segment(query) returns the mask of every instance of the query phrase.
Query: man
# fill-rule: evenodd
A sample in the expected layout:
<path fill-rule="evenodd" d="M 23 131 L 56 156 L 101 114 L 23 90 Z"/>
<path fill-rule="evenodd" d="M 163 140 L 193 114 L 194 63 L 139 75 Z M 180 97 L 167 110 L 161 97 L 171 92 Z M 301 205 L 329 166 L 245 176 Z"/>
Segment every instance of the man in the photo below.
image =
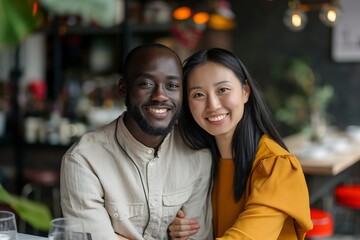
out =
<path fill-rule="evenodd" d="M 125 98 L 127 111 L 114 121 L 92 133 L 87 133 L 67 151 L 63 158 L 61 169 L 61 203 L 64 216 L 83 219 L 85 231 L 90 232 L 95 240 L 117 240 L 121 236 L 130 239 L 168 239 L 167 230 L 179 209 L 183 209 L 189 218 L 198 219 L 200 227 L 193 239 L 210 239 L 212 235 L 211 221 L 212 217 L 208 194 L 211 163 L 211 157 L 207 150 L 195 151 L 188 148 L 181 139 L 175 123 L 180 113 L 182 101 L 182 65 L 180 59 L 171 49 L 159 44 L 150 44 L 137 47 L 129 53 L 125 61 L 123 77 L 119 82 L 118 90 L 121 97 Z"/>

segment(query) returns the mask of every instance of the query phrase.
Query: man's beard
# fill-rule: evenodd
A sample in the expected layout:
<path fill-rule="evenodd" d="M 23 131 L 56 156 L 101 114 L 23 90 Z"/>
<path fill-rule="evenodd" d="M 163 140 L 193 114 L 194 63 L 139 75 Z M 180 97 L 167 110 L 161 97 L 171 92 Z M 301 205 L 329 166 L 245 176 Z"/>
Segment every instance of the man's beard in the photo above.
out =
<path fill-rule="evenodd" d="M 143 131 L 147 134 L 154 136 L 162 136 L 166 135 L 171 131 L 173 127 L 180 115 L 181 109 L 178 110 L 170 122 L 167 127 L 155 127 L 151 126 L 141 114 L 140 110 L 137 106 L 133 106 L 127 97 L 126 101 L 127 113 L 131 115 L 141 129 Z"/>

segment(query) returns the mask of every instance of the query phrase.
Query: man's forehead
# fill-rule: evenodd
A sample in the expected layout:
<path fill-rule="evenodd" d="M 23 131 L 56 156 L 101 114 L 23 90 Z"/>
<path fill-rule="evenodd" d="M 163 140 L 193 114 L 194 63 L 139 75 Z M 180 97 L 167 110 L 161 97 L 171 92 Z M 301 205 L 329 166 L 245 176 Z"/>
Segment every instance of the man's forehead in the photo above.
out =
<path fill-rule="evenodd" d="M 135 58 L 140 57 L 151 58 L 155 56 L 170 56 L 176 58 L 178 57 L 170 50 L 166 48 L 158 48 L 152 47 L 154 48 L 149 48 L 143 49 L 140 51 L 135 52 L 133 56 Z"/>
<path fill-rule="evenodd" d="M 124 75 L 125 78 L 132 78 L 144 71 L 146 72 L 150 70 L 156 70 L 167 69 L 165 70 L 173 72 L 174 70 L 177 75 L 179 71 L 182 76 L 182 65 L 181 61 L 178 57 L 175 52 L 170 49 L 163 47 L 150 47 L 146 48 L 139 49 L 132 53 L 127 60 L 127 64 L 125 64 Z M 158 68 L 161 66 L 161 69 Z"/>
<path fill-rule="evenodd" d="M 181 62 L 176 55 L 169 50 L 165 49 L 153 49 L 149 51 L 145 51 L 141 53 L 134 55 L 128 70 L 134 71 L 136 72 L 141 69 L 144 68 L 158 68 L 160 63 L 163 68 L 166 68 L 167 65 L 168 66 L 179 68 L 180 68 L 182 72 L 182 66 Z"/>

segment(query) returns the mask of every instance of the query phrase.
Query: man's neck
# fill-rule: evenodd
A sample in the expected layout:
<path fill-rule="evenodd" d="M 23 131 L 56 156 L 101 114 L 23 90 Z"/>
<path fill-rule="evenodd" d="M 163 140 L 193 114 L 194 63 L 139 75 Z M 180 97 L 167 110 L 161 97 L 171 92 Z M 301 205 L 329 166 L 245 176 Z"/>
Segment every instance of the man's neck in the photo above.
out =
<path fill-rule="evenodd" d="M 148 147 L 155 149 L 156 153 L 160 145 L 163 141 L 166 136 L 167 135 L 162 135 L 156 136 L 150 135 L 142 131 L 142 130 L 134 120 L 127 114 L 126 114 L 124 118 L 124 123 L 128 130 L 136 140 Z"/>

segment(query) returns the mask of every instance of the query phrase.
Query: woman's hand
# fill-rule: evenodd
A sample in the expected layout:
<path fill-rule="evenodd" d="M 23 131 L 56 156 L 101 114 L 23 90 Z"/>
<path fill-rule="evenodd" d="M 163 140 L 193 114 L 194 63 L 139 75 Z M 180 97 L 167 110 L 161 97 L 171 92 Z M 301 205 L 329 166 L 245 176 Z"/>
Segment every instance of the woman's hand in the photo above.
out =
<path fill-rule="evenodd" d="M 126 238 L 116 233 L 118 237 L 119 240 L 128 240 L 128 238 Z"/>
<path fill-rule="evenodd" d="M 186 240 L 191 236 L 197 232 L 200 227 L 197 221 L 193 219 L 186 219 L 185 217 L 185 213 L 181 210 L 179 210 L 176 217 L 170 225 L 168 229 L 169 230 L 169 234 L 173 240 Z"/>

